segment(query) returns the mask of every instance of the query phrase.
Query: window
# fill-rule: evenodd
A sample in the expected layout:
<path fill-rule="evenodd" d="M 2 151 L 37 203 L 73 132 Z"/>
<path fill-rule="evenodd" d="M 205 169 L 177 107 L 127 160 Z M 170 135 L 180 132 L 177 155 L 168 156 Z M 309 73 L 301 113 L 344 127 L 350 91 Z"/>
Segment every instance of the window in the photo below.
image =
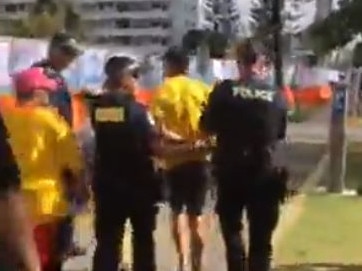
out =
<path fill-rule="evenodd" d="M 162 8 L 162 4 L 158 3 L 153 3 L 152 6 L 153 9 L 158 9 Z"/>
<path fill-rule="evenodd" d="M 152 22 L 151 25 L 151 27 L 160 27 L 161 23 L 156 21 L 157 22 Z"/>
<path fill-rule="evenodd" d="M 127 11 L 129 10 L 129 6 L 127 4 L 123 3 L 119 3 L 116 5 L 116 9 L 121 12 L 123 11 Z"/>
<path fill-rule="evenodd" d="M 25 11 L 26 7 L 27 6 L 23 3 L 18 5 L 18 10 L 21 11 Z"/>
<path fill-rule="evenodd" d="M 18 12 L 17 11 L 17 6 L 14 4 L 9 4 L 5 5 L 5 12 L 12 13 Z"/>
<path fill-rule="evenodd" d="M 162 38 L 161 43 L 163 46 L 167 46 L 169 43 L 169 42 L 168 38 Z"/>
<path fill-rule="evenodd" d="M 122 20 L 117 20 L 115 23 L 116 27 L 119 28 L 129 28 L 130 26 L 130 22 L 129 20 L 121 19 Z"/>
<path fill-rule="evenodd" d="M 170 22 L 165 22 L 161 23 L 162 28 L 167 29 L 168 27 L 169 29 L 171 25 Z"/>
<path fill-rule="evenodd" d="M 168 8 L 167 4 L 163 4 L 161 7 L 162 11 L 167 11 L 168 9 Z"/>

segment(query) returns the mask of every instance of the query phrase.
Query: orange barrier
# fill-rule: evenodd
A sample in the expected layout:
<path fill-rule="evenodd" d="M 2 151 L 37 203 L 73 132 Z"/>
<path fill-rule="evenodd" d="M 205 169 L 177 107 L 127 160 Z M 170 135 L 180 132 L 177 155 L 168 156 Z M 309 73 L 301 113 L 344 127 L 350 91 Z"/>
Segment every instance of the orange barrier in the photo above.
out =
<path fill-rule="evenodd" d="M 10 108 L 15 106 L 16 102 L 14 96 L 10 94 L 3 94 L 5 95 L 0 95 L 0 108 Z"/>
<path fill-rule="evenodd" d="M 86 102 L 82 94 L 80 94 L 76 93 L 72 95 L 72 106 L 73 118 L 72 122 L 73 130 L 76 132 L 82 129 L 82 128 L 86 122 L 89 116 L 89 114 Z"/>
<path fill-rule="evenodd" d="M 154 92 L 154 91 L 144 89 L 140 89 L 136 91 L 135 94 L 134 94 L 137 101 L 147 107 L 148 107 L 153 98 Z"/>
<path fill-rule="evenodd" d="M 294 109 L 295 107 L 295 97 L 293 93 L 293 91 L 289 86 L 285 86 L 283 90 L 283 93 L 286 100 L 287 101 L 288 109 Z"/>
<path fill-rule="evenodd" d="M 306 88 L 298 89 L 294 91 L 295 100 L 301 105 L 303 106 L 310 107 L 317 106 L 325 103 L 331 100 L 333 92 L 332 91 L 331 87 L 328 85 L 324 85 L 320 86 L 311 86 Z"/>
<path fill-rule="evenodd" d="M 89 116 L 89 114 L 86 102 L 83 96 L 83 94 L 79 93 L 72 93 L 72 100 L 73 122 L 72 126 L 74 131 L 79 131 L 83 126 L 86 122 Z M 153 91 L 145 90 L 142 89 L 135 92 L 136 100 L 145 106 L 148 107 L 153 97 Z M 15 106 L 16 102 L 14 96 L 10 94 L 0 95 L 0 108 L 11 108 Z"/>

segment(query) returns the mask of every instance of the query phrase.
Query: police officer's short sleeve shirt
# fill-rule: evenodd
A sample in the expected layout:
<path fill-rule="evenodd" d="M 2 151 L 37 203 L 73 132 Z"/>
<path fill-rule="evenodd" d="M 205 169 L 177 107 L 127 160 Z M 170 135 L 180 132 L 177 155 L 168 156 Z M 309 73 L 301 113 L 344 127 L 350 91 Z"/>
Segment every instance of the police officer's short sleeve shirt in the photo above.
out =
<path fill-rule="evenodd" d="M 92 121 L 95 131 L 96 139 L 104 141 L 107 137 L 111 141 L 117 141 L 111 138 L 118 135 L 125 135 L 129 136 L 129 144 L 123 144 L 124 142 L 113 143 L 113 146 L 118 145 L 120 149 L 127 149 L 132 146 L 132 142 L 136 145 L 140 147 L 139 151 L 149 155 L 150 148 L 150 144 L 155 135 L 155 130 L 153 125 L 153 121 L 147 112 L 146 108 L 131 97 L 126 95 L 105 93 L 105 94 L 99 96 L 93 103 L 92 116 Z M 104 146 L 108 145 L 103 142 L 99 143 Z M 103 135 L 102 139 L 100 139 L 99 135 Z"/>
<path fill-rule="evenodd" d="M 218 135 L 242 138 L 251 129 L 260 129 L 260 132 L 253 133 L 263 137 L 263 133 L 268 132 L 274 136 L 275 132 L 274 130 L 278 129 L 280 120 L 277 116 L 285 109 L 285 103 L 279 93 L 274 86 L 262 80 L 252 79 L 250 81 L 242 83 L 230 80 L 223 81 L 216 85 L 210 96 L 200 123 L 202 129 Z M 258 122 L 263 123 L 264 127 L 256 127 Z M 256 143 L 262 141 L 255 138 Z M 270 112 L 273 112 L 273 116 L 271 116 Z M 254 139 L 249 137 L 249 141 Z"/>

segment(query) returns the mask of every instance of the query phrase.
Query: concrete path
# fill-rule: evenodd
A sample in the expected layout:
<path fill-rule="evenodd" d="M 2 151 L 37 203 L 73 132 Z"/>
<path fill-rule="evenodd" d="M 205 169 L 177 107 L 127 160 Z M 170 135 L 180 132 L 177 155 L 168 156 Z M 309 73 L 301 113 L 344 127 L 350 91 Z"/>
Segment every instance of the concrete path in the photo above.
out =
<path fill-rule="evenodd" d="M 297 180 L 299 186 L 318 163 L 319 159 L 323 156 L 325 145 L 328 139 L 329 115 L 329 110 L 327 108 L 305 123 L 299 124 L 290 124 L 288 130 L 288 136 L 291 142 L 288 146 L 290 155 L 289 160 L 291 161 L 294 178 Z M 169 227 L 169 209 L 165 206 L 162 207 L 158 216 L 157 229 L 155 233 L 157 262 L 159 271 L 167 271 L 174 270 L 176 259 L 174 247 L 171 239 Z M 221 271 L 225 270 L 224 249 L 219 230 L 216 216 L 211 212 L 205 221 L 205 230 L 207 238 L 205 252 L 205 271 Z M 88 254 L 84 257 L 79 257 L 68 261 L 64 266 L 64 270 L 71 271 L 81 271 L 90 270 L 91 260 L 94 251 L 93 228 L 91 215 L 87 215 L 78 219 L 76 239 L 84 246 L 88 247 Z M 297 200 L 291 202 L 283 207 L 279 228 L 276 234 L 275 242 L 278 243 L 284 230 L 292 225 L 302 211 L 302 198 L 297 198 Z M 126 262 L 131 262 L 130 237 L 130 227 L 127 231 L 125 243 L 125 258 Z M 348 138 L 355 140 L 362 141 L 362 128 L 349 129 Z"/>

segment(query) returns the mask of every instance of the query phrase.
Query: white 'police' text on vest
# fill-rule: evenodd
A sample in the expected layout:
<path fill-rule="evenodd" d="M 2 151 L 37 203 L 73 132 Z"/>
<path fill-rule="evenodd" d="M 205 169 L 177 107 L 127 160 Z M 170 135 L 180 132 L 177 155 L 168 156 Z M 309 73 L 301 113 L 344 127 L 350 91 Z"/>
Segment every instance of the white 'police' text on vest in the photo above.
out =
<path fill-rule="evenodd" d="M 243 87 L 234 87 L 233 90 L 233 96 L 236 97 L 240 97 L 244 99 L 252 99 L 261 100 L 269 102 L 273 102 L 275 93 L 274 91 L 266 90 L 255 89 L 251 89 Z"/>

